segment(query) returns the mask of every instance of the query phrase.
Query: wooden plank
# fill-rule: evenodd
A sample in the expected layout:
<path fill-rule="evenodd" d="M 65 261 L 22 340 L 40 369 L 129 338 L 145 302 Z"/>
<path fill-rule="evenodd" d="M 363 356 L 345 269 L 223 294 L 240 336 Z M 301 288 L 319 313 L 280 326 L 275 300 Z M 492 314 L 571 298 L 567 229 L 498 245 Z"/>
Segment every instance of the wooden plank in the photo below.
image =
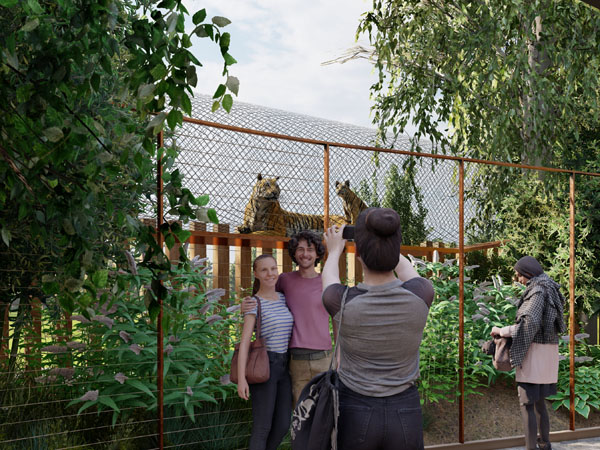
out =
<path fill-rule="evenodd" d="M 221 300 L 227 302 L 230 294 L 229 283 L 229 273 L 230 267 L 229 246 L 227 240 L 223 240 L 216 238 L 213 241 L 214 246 L 213 251 L 213 288 L 221 288 L 225 290 L 225 294 Z M 228 234 L 229 230 L 229 224 L 217 224 L 213 225 L 213 229 L 217 234 L 220 233 Z"/>
<path fill-rule="evenodd" d="M 235 251 L 235 290 L 236 296 L 240 298 L 251 293 L 252 287 L 252 271 L 251 248 L 249 242 L 240 240 Z"/>
<path fill-rule="evenodd" d="M 198 242 L 196 243 L 190 243 L 190 258 L 193 258 L 197 256 L 200 258 L 205 258 L 207 255 L 205 242 Z M 193 233 L 199 231 L 206 232 L 206 224 L 202 222 L 192 222 L 190 225 L 190 231 Z"/>

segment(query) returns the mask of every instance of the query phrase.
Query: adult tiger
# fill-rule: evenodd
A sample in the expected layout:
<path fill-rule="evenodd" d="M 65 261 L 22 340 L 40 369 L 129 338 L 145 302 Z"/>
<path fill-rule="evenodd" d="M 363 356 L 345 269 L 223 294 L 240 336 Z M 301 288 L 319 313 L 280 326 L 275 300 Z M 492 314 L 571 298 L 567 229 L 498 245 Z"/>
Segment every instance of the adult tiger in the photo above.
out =
<path fill-rule="evenodd" d="M 287 211 L 282 208 L 279 202 L 280 188 L 277 181 L 280 177 L 265 178 L 259 173 L 251 195 L 245 209 L 243 222 L 241 226 L 237 227 L 237 231 L 244 234 L 251 233 L 268 235 L 291 236 L 300 231 L 308 229 L 323 232 L 324 228 L 323 215 L 304 214 Z M 330 219 L 330 224 L 343 224 L 346 220 L 341 216 L 332 215 Z"/>
<path fill-rule="evenodd" d="M 365 203 L 355 192 L 351 190 L 349 180 L 343 183 L 336 181 L 335 185 L 337 194 L 342 200 L 346 223 L 351 224 L 355 224 L 360 213 L 369 207 Z"/>

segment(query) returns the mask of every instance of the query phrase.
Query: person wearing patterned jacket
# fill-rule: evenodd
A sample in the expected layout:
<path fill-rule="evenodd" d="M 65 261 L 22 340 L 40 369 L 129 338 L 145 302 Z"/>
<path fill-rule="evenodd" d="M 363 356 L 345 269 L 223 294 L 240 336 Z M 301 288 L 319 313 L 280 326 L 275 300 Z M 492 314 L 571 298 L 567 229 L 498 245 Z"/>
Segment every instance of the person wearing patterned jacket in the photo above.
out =
<path fill-rule="evenodd" d="M 511 366 L 516 367 L 516 378 L 527 449 L 551 449 L 549 434 L 550 430 L 549 418 L 545 403 L 545 398 L 556 393 L 559 356 L 558 348 L 559 336 L 567 331 L 563 318 L 563 304 L 565 300 L 560 291 L 560 285 L 549 277 L 536 259 L 530 256 L 524 256 L 514 265 L 516 280 L 527 287 L 519 300 L 515 324 L 501 328 L 494 326 L 490 334 L 505 337 L 512 337 L 512 345 L 510 351 Z"/>

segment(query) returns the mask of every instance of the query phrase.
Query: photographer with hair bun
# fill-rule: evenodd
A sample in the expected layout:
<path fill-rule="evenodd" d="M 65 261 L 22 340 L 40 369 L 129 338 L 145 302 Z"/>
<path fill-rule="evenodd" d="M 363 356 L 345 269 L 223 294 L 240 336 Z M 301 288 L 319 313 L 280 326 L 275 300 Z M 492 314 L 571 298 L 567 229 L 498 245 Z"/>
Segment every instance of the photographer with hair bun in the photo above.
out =
<path fill-rule="evenodd" d="M 338 372 L 340 382 L 339 397 L 338 448 L 360 450 L 423 449 L 422 416 L 419 395 L 415 383 L 419 375 L 419 348 L 428 313 L 434 294 L 432 283 L 419 275 L 408 260 L 400 254 L 401 236 L 400 217 L 394 210 L 386 208 L 368 208 L 359 215 L 354 231 L 357 255 L 363 267 L 364 282 L 348 289 L 339 335 L 340 361 Z M 343 227 L 331 227 L 324 233 L 329 256 L 322 271 L 323 291 L 323 303 L 330 314 L 338 323 L 342 299 L 346 287 L 340 283 L 338 261 L 344 249 Z"/>

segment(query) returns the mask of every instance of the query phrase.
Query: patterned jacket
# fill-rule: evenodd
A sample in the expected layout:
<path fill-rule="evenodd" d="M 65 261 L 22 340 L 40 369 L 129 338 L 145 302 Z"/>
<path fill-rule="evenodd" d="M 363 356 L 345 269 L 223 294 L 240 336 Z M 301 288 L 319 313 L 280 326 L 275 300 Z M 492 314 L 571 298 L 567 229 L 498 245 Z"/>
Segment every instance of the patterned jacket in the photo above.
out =
<path fill-rule="evenodd" d="M 516 367 L 521 365 L 532 342 L 544 344 L 557 344 L 559 340 L 559 335 L 566 332 L 566 327 L 563 318 L 563 309 L 564 297 L 560 292 L 560 285 L 544 273 L 529 280 L 525 290 L 519 302 L 516 320 L 516 326 L 512 332 L 512 346 L 510 352 L 511 366 Z"/>

